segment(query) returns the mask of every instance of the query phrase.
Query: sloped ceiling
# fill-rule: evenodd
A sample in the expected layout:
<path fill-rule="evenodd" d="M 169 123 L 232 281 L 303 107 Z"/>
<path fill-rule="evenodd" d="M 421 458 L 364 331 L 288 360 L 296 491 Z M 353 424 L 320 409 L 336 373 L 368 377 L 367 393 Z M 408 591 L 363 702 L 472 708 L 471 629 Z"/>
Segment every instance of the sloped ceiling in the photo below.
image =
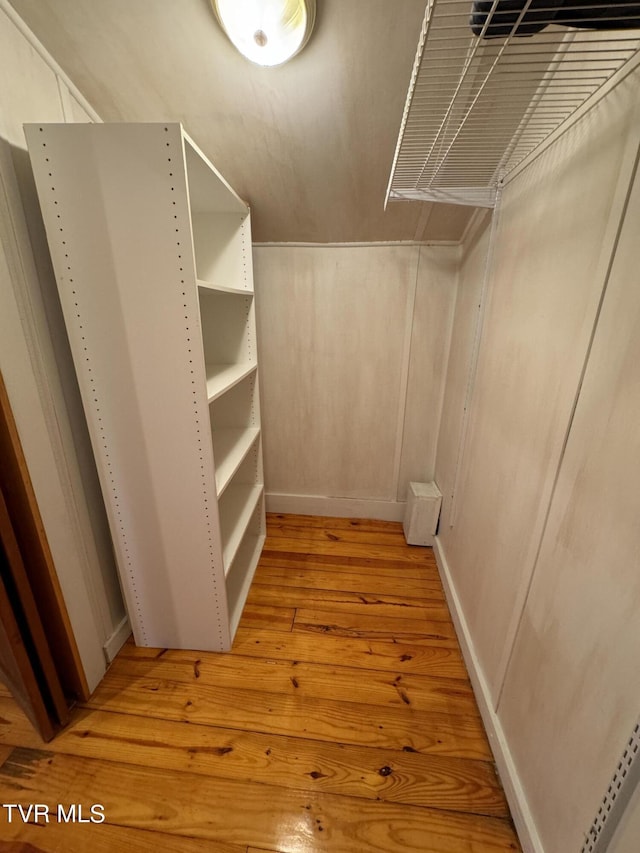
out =
<path fill-rule="evenodd" d="M 391 204 L 383 211 L 384 198 L 426 0 L 318 0 L 317 26 L 305 51 L 284 67 L 265 69 L 249 64 L 232 48 L 218 26 L 206 0 L 10 0 L 16 10 L 105 121 L 155 121 L 178 120 L 252 208 L 254 239 L 259 242 L 358 242 L 412 240 L 459 240 L 472 210 L 466 208 L 410 202 Z"/>

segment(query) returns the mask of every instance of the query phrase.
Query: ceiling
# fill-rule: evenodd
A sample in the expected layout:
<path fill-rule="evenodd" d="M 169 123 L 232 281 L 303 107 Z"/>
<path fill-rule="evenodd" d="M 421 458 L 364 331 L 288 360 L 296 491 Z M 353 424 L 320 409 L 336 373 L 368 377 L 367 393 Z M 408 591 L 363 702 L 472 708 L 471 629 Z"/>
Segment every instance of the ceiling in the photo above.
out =
<path fill-rule="evenodd" d="M 254 238 L 257 242 L 363 242 L 409 240 L 459 240 L 473 209 L 449 205 L 412 202 L 391 203 L 385 213 L 384 199 L 426 0 L 319 0 L 315 32 L 305 50 L 291 62 L 278 68 L 261 68 L 244 61 L 220 31 L 207 0 L 10 0 L 12 5 L 105 121 L 179 121 L 251 207 Z"/>

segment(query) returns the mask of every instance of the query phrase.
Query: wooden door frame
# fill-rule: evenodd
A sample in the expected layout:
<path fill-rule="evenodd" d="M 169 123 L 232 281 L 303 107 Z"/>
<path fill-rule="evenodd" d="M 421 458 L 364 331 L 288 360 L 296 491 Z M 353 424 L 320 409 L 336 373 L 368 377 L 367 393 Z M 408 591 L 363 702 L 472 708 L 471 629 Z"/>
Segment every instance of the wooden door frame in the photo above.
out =
<path fill-rule="evenodd" d="M 59 681 L 61 692 L 54 700 L 54 706 L 61 712 L 60 697 L 64 695 L 66 707 L 77 700 L 86 700 L 89 696 L 89 690 L 37 503 L 4 383 L 0 373 L 0 456 L 2 463 L 0 478 L 0 489 L 6 503 L 16 543 L 24 570 L 21 586 L 20 596 L 32 636 L 46 670 L 54 672 Z M 42 631 L 36 625 L 37 620 L 41 623 Z M 56 687 L 50 688 L 55 696 Z"/>
<path fill-rule="evenodd" d="M 0 489 L 0 671 L 2 679 L 44 740 L 50 740 L 54 735 L 58 724 L 67 722 L 68 710 L 46 640 L 43 636 L 43 626 L 34 608 L 34 603 L 25 574 L 24 566 L 2 491 Z M 27 607 L 21 606 L 24 599 Z"/>

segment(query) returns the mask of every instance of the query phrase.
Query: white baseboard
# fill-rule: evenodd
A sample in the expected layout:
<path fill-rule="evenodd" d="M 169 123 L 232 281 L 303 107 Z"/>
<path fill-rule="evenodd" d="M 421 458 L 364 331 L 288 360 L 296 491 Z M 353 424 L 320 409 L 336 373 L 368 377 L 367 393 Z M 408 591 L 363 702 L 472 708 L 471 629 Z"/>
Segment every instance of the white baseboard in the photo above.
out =
<path fill-rule="evenodd" d="M 541 842 L 520 781 L 500 720 L 493 707 L 489 687 L 475 650 L 475 645 L 470 633 L 439 537 L 435 537 L 434 552 L 448 603 L 479 708 L 516 829 L 524 853 L 544 853 L 544 848 Z"/>
<path fill-rule="evenodd" d="M 108 665 L 111 663 L 130 635 L 131 633 L 131 628 L 128 617 L 125 615 L 103 646 L 103 650 Z"/>
<path fill-rule="evenodd" d="M 320 516 L 398 521 L 403 521 L 406 503 L 402 502 L 344 498 L 338 498 L 325 496 L 266 493 L 266 512 L 285 513 Z"/>

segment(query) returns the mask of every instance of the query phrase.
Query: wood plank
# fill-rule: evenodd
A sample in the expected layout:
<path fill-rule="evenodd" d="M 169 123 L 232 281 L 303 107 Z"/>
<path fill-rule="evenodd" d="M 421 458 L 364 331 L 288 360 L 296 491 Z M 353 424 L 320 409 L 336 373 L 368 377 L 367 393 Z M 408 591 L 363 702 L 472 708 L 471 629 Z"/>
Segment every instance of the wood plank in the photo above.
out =
<path fill-rule="evenodd" d="M 244 627 L 254 627 L 258 628 L 271 627 L 277 630 L 284 631 L 291 630 L 295 615 L 295 608 L 291 607 L 282 607 L 270 605 L 254 603 L 247 603 L 243 609 L 242 618 L 242 623 Z"/>
<path fill-rule="evenodd" d="M 467 680 L 467 671 L 461 654 L 458 650 L 441 646 L 433 646 L 414 644 L 408 641 L 373 640 L 357 637 L 344 637 L 326 634 L 320 644 L 315 635 L 303 632 L 279 632 L 266 629 L 245 628 L 241 624 L 235 636 L 232 653 L 252 657 L 302 661 L 342 666 L 352 666 L 398 673 L 403 672 Z M 180 651 L 139 647 L 135 650 L 137 655 L 155 658 L 160 654 L 181 655 Z"/>
<path fill-rule="evenodd" d="M 427 554 L 427 549 L 415 546 L 399 545 L 378 545 L 374 543 L 367 543 L 321 540 L 315 541 L 292 538 L 278 537 L 276 544 L 272 537 L 265 544 L 265 551 L 273 551 L 275 543 L 278 550 L 290 553 L 348 557 L 359 559 L 371 559 L 394 560 L 402 564 L 432 565 L 433 555 Z"/>
<path fill-rule="evenodd" d="M 407 706 L 420 711 L 441 711 L 446 713 L 475 715 L 479 712 L 468 680 L 434 678 L 425 675 L 383 673 L 371 670 L 285 660 L 265 660 L 253 657 L 244 658 L 237 654 L 216 656 L 184 651 L 179 654 L 152 659 L 141 657 L 127 648 L 113 661 L 110 673 L 126 679 L 150 678 L 196 686 L 205 685 L 232 690 L 258 687 L 263 691 L 286 697 L 314 698 L 376 706 Z"/>
<path fill-rule="evenodd" d="M 2 823 L 1 828 L 3 839 L 0 843 L 0 853 L 97 853 L 171 853 L 204 853 L 201 839 L 167 834 L 155 828 L 151 831 L 107 824 L 58 823 L 51 813 L 50 823 Z M 246 846 L 216 841 L 215 853 L 245 853 Z M 68 806 L 66 801 L 62 804 Z"/>
<path fill-rule="evenodd" d="M 37 848 L 28 842 L 20 841 L 14 841 L 4 842 L 0 841 L 0 849 L 1 853 L 42 853 L 41 848 Z"/>
<path fill-rule="evenodd" d="M 400 618 L 408 617 L 433 621 L 449 621 L 451 617 L 445 601 L 431 601 L 424 599 L 404 599 L 400 596 L 387 596 L 364 593 L 353 593 L 334 590 L 318 590 L 253 582 L 247 601 L 248 604 L 297 607 L 303 599 L 306 607 L 329 609 L 335 613 L 349 612 Z"/>
<path fill-rule="evenodd" d="M 282 523 L 277 525 L 271 524 L 267 526 L 267 533 L 270 543 L 277 545 L 279 540 L 296 539 L 307 542 L 338 542 L 363 544 L 367 543 L 383 546 L 397 546 L 405 548 L 407 544 L 402 530 L 368 531 L 360 529 L 321 527 L 308 528 Z"/>
<path fill-rule="evenodd" d="M 466 668 L 460 651 L 455 648 L 417 644 L 402 638 L 395 642 L 385 639 L 374 639 L 324 634 L 321 644 L 315 635 L 295 631 L 290 634 L 282 634 L 268 631 L 246 630 L 241 626 L 238 630 L 234 643 L 234 650 L 239 654 L 280 659 L 289 659 L 338 665 L 355 666 L 399 673 L 404 672 L 458 679 L 467 679 Z"/>
<path fill-rule="evenodd" d="M 160 775 L 156 769 L 98 760 L 87 762 L 73 756 L 20 749 L 0 769 L 0 791 L 5 801 L 102 803 L 108 825 L 152 829 L 162 826 L 163 833 L 224 844 L 278 847 L 288 853 L 310 848 L 318 853 L 362 853 L 363 849 L 388 853 L 423 851 L 426 837 L 432 853 L 458 853 L 466 847 L 476 853 L 503 853 L 516 849 L 514 832 L 506 820 L 330 794 L 294 791 L 264 784 L 259 797 L 251 783 L 181 772 Z M 144 792 L 144 797 L 132 796 L 132 792 Z"/>
<path fill-rule="evenodd" d="M 297 568 L 306 567 L 322 568 L 326 570 L 345 571 L 358 571 L 362 573 L 370 573 L 376 576 L 386 576 L 396 578 L 423 578 L 439 582 L 439 575 L 437 565 L 428 561 L 421 563 L 410 563 L 404 560 L 389 558 L 375 558 L 350 556 L 342 554 L 329 554 L 307 553 L 303 550 L 293 552 L 279 549 L 266 542 L 261 557 L 261 564 L 268 566 L 288 566 Z"/>
<path fill-rule="evenodd" d="M 455 715 L 442 712 L 426 712 L 403 706 L 403 714 L 394 706 L 369 707 L 360 703 L 335 701 L 297 696 L 283 696 L 265 691 L 245 689 L 231 689 L 200 683 L 195 684 L 141 677 L 132 681 L 130 677 L 112 673 L 95 691 L 86 706 L 95 710 L 107 710 L 159 719 L 175 720 L 201 725 L 224 726 L 229 728 L 307 738 L 323 741 L 472 758 L 487 759 L 491 755 L 480 718 L 474 715 Z"/>
<path fill-rule="evenodd" d="M 353 613 L 335 613 L 325 609 L 298 608 L 293 625 L 293 631 L 310 631 L 316 633 L 330 633 L 343 636 L 361 636 L 392 639 L 405 637 L 410 638 L 412 642 L 425 642 L 435 645 L 442 645 L 452 648 L 458 648 L 455 632 L 451 623 L 418 619 L 375 616 Z"/>
<path fill-rule="evenodd" d="M 408 578 L 394 570 L 389 576 L 380 574 L 369 569 L 358 570 L 347 567 L 338 574 L 332 568 L 307 566 L 280 566 L 270 565 L 262 559 L 255 574 L 255 583 L 301 587 L 305 589 L 334 590 L 374 595 L 402 595 L 406 600 L 414 598 L 445 601 L 444 594 L 439 578 Z M 299 599 L 298 604 L 303 603 L 303 599 Z"/>
<path fill-rule="evenodd" d="M 492 763 L 430 755 L 316 742 L 304 739 L 237 731 L 220 727 L 185 726 L 181 723 L 96 711 L 83 711 L 75 715 L 73 723 L 48 745 L 48 751 L 92 759 L 100 759 L 142 765 L 168 771 L 187 771 L 201 775 L 258 782 L 301 790 L 317 791 L 502 817 L 509 815 Z M 0 701 L 0 713 L 5 721 L 0 727 L 0 743 L 8 742 L 37 750 L 43 746 L 14 701 Z M 0 747 L 0 756 L 5 749 L 9 754 L 13 747 Z"/>
<path fill-rule="evenodd" d="M 290 527 L 300 527 L 306 529 L 325 528 L 340 530 L 359 530 L 368 532 L 381 531 L 402 532 L 402 522 L 371 519 L 348 518 L 325 516 L 316 516 L 292 514 L 272 513 L 266 512 L 267 531 L 271 527 L 277 527 L 283 524 Z"/>

